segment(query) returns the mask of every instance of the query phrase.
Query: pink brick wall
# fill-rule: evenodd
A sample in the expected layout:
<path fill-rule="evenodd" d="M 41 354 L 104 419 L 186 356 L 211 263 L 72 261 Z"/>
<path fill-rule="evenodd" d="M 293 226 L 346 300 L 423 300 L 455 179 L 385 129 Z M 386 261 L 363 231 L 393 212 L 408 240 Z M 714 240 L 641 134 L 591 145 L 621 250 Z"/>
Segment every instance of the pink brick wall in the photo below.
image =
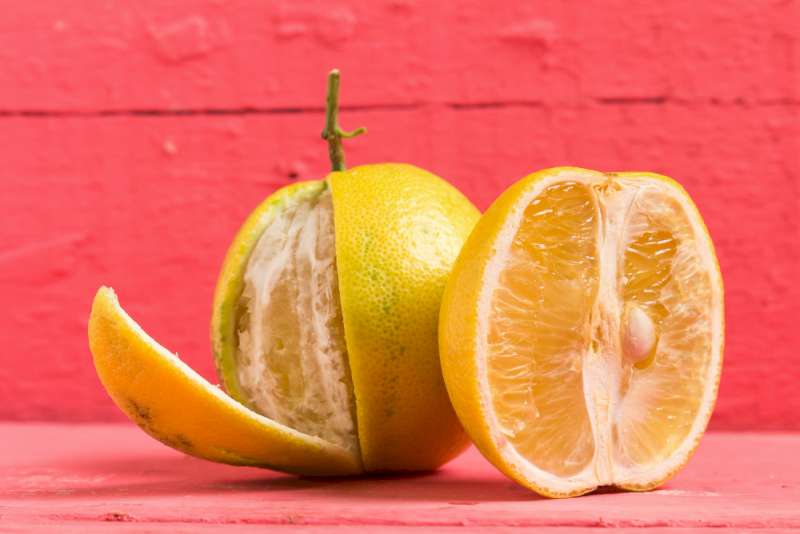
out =
<path fill-rule="evenodd" d="M 124 304 L 148 331 L 206 376 L 213 377 L 207 330 L 213 284 L 227 243 L 244 217 L 266 194 L 295 179 L 321 178 L 327 170 L 325 148 L 320 139 L 325 72 L 335 65 L 343 70 L 343 126 L 367 125 L 371 133 L 348 144 L 348 162 L 407 161 L 432 170 L 456 184 L 481 208 L 519 177 L 545 166 L 572 164 L 607 170 L 654 170 L 680 179 L 696 200 L 715 239 L 727 288 L 728 346 L 718 409 L 711 425 L 719 429 L 800 429 L 800 327 L 800 155 L 800 1 L 582 1 L 430 2 L 397 0 L 326 2 L 109 2 L 89 0 L 76 4 L 49 0 L 5 5 L 0 11 L 0 293 L 3 311 L 0 332 L 0 419 L 111 420 L 121 417 L 96 380 L 86 344 L 86 321 L 92 295 L 101 282 L 115 286 Z"/>

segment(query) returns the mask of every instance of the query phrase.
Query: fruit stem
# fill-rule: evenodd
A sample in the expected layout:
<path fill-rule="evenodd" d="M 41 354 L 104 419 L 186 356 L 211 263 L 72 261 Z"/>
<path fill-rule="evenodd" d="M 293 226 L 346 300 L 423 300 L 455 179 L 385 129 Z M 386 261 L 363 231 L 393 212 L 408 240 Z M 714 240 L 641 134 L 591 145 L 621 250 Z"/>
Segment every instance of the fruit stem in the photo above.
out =
<path fill-rule="evenodd" d="M 338 69 L 332 69 L 328 76 L 328 80 L 326 106 L 326 120 L 325 127 L 321 134 L 322 138 L 328 142 L 329 157 L 331 162 L 332 171 L 342 171 L 346 168 L 343 148 L 342 143 L 342 138 L 351 138 L 366 133 L 366 128 L 361 127 L 349 132 L 342 130 L 338 122 L 340 73 Z"/>

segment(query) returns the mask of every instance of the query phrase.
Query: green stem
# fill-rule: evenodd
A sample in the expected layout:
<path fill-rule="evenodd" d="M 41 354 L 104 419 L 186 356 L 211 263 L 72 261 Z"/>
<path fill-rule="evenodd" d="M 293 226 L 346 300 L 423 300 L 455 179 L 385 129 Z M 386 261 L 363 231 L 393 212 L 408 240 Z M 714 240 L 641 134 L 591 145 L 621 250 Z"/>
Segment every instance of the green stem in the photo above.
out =
<path fill-rule="evenodd" d="M 326 105 L 326 118 L 325 127 L 322 133 L 322 138 L 328 142 L 328 147 L 332 170 L 335 171 L 342 171 L 346 168 L 343 148 L 342 143 L 342 139 L 355 137 L 366 132 L 366 128 L 361 127 L 349 132 L 342 130 L 338 124 L 340 74 L 338 69 L 333 69 L 328 76 L 328 81 Z"/>

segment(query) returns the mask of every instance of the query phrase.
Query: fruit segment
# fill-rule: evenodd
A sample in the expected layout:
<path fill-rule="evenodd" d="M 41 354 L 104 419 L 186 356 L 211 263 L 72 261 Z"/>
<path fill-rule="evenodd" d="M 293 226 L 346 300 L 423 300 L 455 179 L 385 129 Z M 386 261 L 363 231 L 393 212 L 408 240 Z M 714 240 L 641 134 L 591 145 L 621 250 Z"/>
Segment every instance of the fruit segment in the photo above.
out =
<path fill-rule="evenodd" d="M 354 415 L 355 408 L 340 306 L 335 256 L 333 208 L 329 189 L 323 188 L 317 195 L 301 197 L 276 215 L 265 228 L 249 258 L 244 274 L 244 287 L 238 303 L 238 342 L 235 358 L 238 383 L 250 406 L 261 414 L 290 427 L 358 452 Z"/>
<path fill-rule="evenodd" d="M 620 297 L 626 305 L 635 307 L 648 317 L 654 326 L 657 343 L 651 356 L 639 364 L 622 363 L 621 396 L 617 417 L 618 425 L 616 452 L 621 463 L 631 463 L 641 469 L 658 463 L 675 451 L 690 433 L 702 404 L 712 353 L 712 287 L 710 275 L 704 268 L 699 246 L 687 214 L 674 199 L 665 198 L 657 189 L 644 187 L 639 189 L 631 205 L 625 231 L 623 263 L 620 282 Z"/>
<path fill-rule="evenodd" d="M 493 293 L 488 335 L 487 369 L 494 407 L 502 431 L 521 455 L 535 460 L 538 467 L 560 476 L 574 475 L 584 469 L 594 456 L 594 442 L 583 391 L 583 360 L 589 347 L 590 315 L 597 285 L 596 229 L 597 215 L 590 187 L 574 182 L 564 182 L 547 188 L 525 208 L 521 223 L 512 243 Z"/>

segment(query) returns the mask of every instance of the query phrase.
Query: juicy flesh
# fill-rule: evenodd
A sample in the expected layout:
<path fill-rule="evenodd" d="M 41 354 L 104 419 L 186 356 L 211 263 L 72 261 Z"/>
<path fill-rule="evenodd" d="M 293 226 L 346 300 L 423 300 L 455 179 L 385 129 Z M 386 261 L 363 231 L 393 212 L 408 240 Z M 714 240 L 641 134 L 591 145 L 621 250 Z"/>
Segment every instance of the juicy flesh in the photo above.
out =
<path fill-rule="evenodd" d="M 604 182 L 560 181 L 548 186 L 526 206 L 491 295 L 486 364 L 490 397 L 504 440 L 522 457 L 540 469 L 557 477 L 589 476 L 597 484 L 612 484 L 620 472 L 644 471 L 673 454 L 688 436 L 699 412 L 708 377 L 712 348 L 711 323 L 712 283 L 701 258 L 691 223 L 680 203 L 644 181 L 608 178 Z"/>
<path fill-rule="evenodd" d="M 238 347 L 236 358 L 237 380 L 251 407 L 263 415 L 290 427 L 357 451 L 358 447 L 356 432 L 353 388 L 350 376 L 339 297 L 335 257 L 332 201 L 329 189 L 325 190 L 317 196 L 298 201 L 288 206 L 268 224 L 249 258 L 244 277 L 244 288 L 239 302 Z"/>
<path fill-rule="evenodd" d="M 597 219 L 590 192 L 580 184 L 564 183 L 533 200 L 526 209 L 492 298 L 492 315 L 489 320 L 488 369 L 493 402 L 503 433 L 522 456 L 533 459 L 540 468 L 562 476 L 572 475 L 580 471 L 592 460 L 594 441 L 584 398 L 582 372 L 582 360 L 589 347 L 589 324 L 597 277 L 597 261 L 594 241 Z"/>
<path fill-rule="evenodd" d="M 702 271 L 697 255 L 697 244 L 685 212 L 677 202 L 644 191 L 636 197 L 628 221 L 621 293 L 624 302 L 633 302 L 649 315 L 659 334 L 657 349 L 649 365 L 641 369 L 634 365 L 623 365 L 620 383 L 621 399 L 614 445 L 618 456 L 639 465 L 662 461 L 671 454 L 688 434 L 699 410 L 707 378 L 711 352 L 711 333 L 708 319 L 711 315 L 712 289 L 708 273 Z"/>

